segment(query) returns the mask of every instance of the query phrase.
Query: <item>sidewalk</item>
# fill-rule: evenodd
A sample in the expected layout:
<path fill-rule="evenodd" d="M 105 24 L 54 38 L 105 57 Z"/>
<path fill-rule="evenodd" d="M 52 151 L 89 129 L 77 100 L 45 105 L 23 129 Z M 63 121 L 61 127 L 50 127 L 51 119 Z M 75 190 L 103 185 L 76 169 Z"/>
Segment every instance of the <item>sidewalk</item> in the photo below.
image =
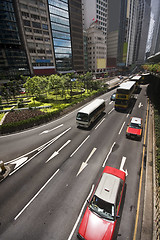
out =
<path fill-rule="evenodd" d="M 143 218 L 142 225 L 141 240 L 156 240 L 155 231 L 156 233 L 155 226 L 155 215 L 154 217 L 155 209 L 155 192 L 155 183 L 154 178 L 155 178 L 154 174 L 155 170 L 154 168 L 155 156 L 154 152 L 155 150 L 154 142 L 155 144 L 154 135 L 154 111 L 150 104 L 149 116 L 148 131 L 147 150 L 146 169 L 146 175 L 145 190 L 144 201 Z"/>

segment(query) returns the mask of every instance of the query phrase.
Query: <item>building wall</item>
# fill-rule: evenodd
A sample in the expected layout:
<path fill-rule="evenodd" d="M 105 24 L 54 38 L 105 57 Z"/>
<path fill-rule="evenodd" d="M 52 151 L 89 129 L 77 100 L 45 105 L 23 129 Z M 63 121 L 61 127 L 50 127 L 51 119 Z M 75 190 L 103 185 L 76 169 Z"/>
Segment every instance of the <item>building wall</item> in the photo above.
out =
<path fill-rule="evenodd" d="M 84 30 L 88 29 L 92 23 L 96 20 L 96 0 L 82 0 L 83 16 Z"/>
<path fill-rule="evenodd" d="M 124 43 L 126 39 L 126 26 L 127 6 L 127 1 L 125 0 L 108 0 L 108 31 L 107 38 L 108 36 L 107 45 L 107 59 L 111 58 L 116 59 L 116 65 L 123 62 L 123 49 Z M 115 39 L 114 37 L 115 35 Z"/>
<path fill-rule="evenodd" d="M 149 27 L 150 17 L 150 12 L 151 10 L 150 5 L 150 1 L 148 0 L 142 0 L 138 5 L 138 20 L 137 27 L 135 44 L 134 53 L 134 57 L 133 61 L 138 64 L 143 64 L 145 60 L 146 45 L 147 43 Z"/>
<path fill-rule="evenodd" d="M 129 19 L 128 38 L 128 43 L 127 58 L 126 65 L 139 64 L 143 64 L 145 59 L 145 54 L 147 41 L 148 35 L 150 16 L 150 0 L 140 0 L 142 1 L 134 0 L 130 0 L 130 14 Z"/>
<path fill-rule="evenodd" d="M 91 70 L 96 73 L 99 72 L 105 72 L 106 68 L 106 58 L 107 48 L 105 42 L 105 36 L 98 23 L 99 22 L 93 22 L 87 30 L 88 42 L 88 66 L 89 70 Z"/>
<path fill-rule="evenodd" d="M 152 11 L 154 23 L 153 28 L 152 42 L 150 51 L 150 55 L 154 55 L 156 53 L 160 51 L 160 45 L 159 47 L 160 37 L 160 1 L 157 1 L 153 0 L 152 3 Z"/>
<path fill-rule="evenodd" d="M 107 35 L 107 30 L 108 12 L 108 0 L 82 0 L 83 10 L 83 16 L 84 30 L 88 29 L 91 24 L 95 21 L 97 20 L 100 25 L 102 30 L 105 35 Z"/>
<path fill-rule="evenodd" d="M 18 75 L 25 74 L 23 75 L 28 75 L 29 71 L 26 53 L 24 48 L 22 44 L 21 37 L 19 33 L 19 27 L 18 22 L 16 16 L 14 3 L 12 0 L 4 1 L 6 0 L 1 0 L 0 3 L 0 20 L 1 18 L 0 30 L 1 34 L 0 35 L 0 74 L 1 78 L 4 77 L 13 78 Z"/>
<path fill-rule="evenodd" d="M 83 41 L 83 34 L 82 15 L 82 5 L 81 0 L 70 0 L 69 3 L 70 21 L 71 36 L 73 60 L 73 66 L 72 68 L 77 72 L 83 72 L 84 70 L 84 60 Z"/>
<path fill-rule="evenodd" d="M 137 16 L 138 12 L 137 11 L 138 4 L 138 0 L 130 0 L 129 2 L 128 0 L 129 8 L 129 12 L 128 29 L 128 34 L 127 38 L 128 44 L 127 55 L 126 64 L 127 66 L 132 64 L 133 62 L 134 49 L 135 43 L 136 32 L 137 24 L 137 19 L 138 21 Z"/>
<path fill-rule="evenodd" d="M 72 55 L 71 38 L 70 23 L 69 10 L 68 1 L 50 0 L 48 0 L 49 8 L 49 12 L 51 24 L 53 43 L 54 47 L 55 57 L 56 67 L 57 71 L 68 71 L 72 70 Z"/>
<path fill-rule="evenodd" d="M 42 68 L 40 69 L 44 69 L 48 66 L 52 66 L 54 70 L 55 69 L 55 65 L 53 47 L 52 39 L 51 35 L 51 31 L 48 12 L 48 4 L 47 0 L 38 0 L 40 1 L 32 0 L 25 1 L 23 0 L 15 0 L 17 8 L 17 14 L 19 14 L 19 21 L 21 25 L 23 39 L 24 45 L 26 49 L 30 67 L 31 74 L 35 74 L 34 68 L 38 66 Z"/>

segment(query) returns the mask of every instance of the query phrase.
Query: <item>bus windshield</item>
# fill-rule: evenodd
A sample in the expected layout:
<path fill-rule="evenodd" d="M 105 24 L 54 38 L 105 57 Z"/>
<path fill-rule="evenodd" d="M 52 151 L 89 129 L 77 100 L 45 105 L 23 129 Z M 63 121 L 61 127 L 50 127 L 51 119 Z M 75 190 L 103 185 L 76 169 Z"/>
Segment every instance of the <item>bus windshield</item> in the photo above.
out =
<path fill-rule="evenodd" d="M 88 114 L 79 112 L 77 115 L 77 118 L 76 119 L 81 121 L 88 122 L 89 121 Z"/>

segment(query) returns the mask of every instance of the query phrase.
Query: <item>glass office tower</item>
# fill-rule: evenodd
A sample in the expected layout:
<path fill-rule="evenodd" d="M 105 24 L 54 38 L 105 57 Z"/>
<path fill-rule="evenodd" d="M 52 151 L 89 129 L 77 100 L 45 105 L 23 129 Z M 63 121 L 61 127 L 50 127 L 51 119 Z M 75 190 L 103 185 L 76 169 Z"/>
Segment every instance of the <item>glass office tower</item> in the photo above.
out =
<path fill-rule="evenodd" d="M 71 39 L 70 26 L 69 17 L 68 0 L 61 0 L 63 1 L 55 0 L 48 0 L 49 9 L 51 25 L 53 40 L 54 49 L 55 55 L 56 68 L 58 72 L 64 71 L 68 71 L 72 70 L 72 56 Z"/>
<path fill-rule="evenodd" d="M 12 0 L 1 0 L 0 3 L 0 75 L 1 79 L 9 77 L 13 78 L 18 75 L 22 75 L 29 74 L 29 73 L 26 54 L 24 49 L 21 43 L 17 22 L 15 15 L 14 7 L 13 2 Z"/>

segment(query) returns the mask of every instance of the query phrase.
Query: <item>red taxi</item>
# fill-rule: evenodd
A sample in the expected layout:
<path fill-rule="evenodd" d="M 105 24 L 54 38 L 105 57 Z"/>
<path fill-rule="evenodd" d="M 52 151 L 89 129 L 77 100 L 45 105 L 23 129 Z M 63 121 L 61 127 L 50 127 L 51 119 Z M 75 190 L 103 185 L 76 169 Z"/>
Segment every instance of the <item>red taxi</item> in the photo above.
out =
<path fill-rule="evenodd" d="M 99 182 L 90 200 L 82 220 L 79 228 L 78 235 L 79 239 L 88 240 L 111 240 L 113 236 L 119 214 L 121 204 L 122 196 L 124 191 L 125 181 L 125 172 L 118 169 L 106 166 L 102 174 Z"/>
<path fill-rule="evenodd" d="M 131 117 L 130 121 L 127 127 L 126 133 L 126 137 L 129 138 L 135 138 L 139 140 L 141 140 L 143 127 L 142 120 L 141 118 L 135 117 Z"/>

